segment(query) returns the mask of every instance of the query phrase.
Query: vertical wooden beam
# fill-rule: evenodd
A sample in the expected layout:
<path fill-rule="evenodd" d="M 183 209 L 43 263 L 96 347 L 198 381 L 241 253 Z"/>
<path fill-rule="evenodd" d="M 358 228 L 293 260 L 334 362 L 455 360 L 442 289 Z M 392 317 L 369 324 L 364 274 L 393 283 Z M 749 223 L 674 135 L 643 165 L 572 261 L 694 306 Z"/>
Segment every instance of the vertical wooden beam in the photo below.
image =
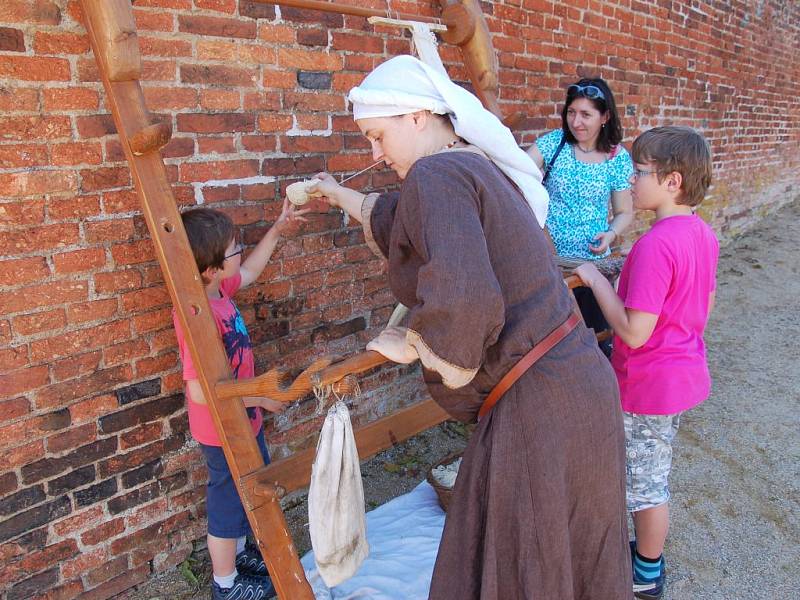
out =
<path fill-rule="evenodd" d="M 263 556 L 268 565 L 279 597 L 283 600 L 312 600 L 313 596 L 287 528 L 284 516 L 276 495 L 256 495 L 251 486 L 242 486 L 242 478 L 264 466 L 243 405 L 239 397 L 221 401 L 215 393 L 216 383 L 231 376 L 228 363 L 168 180 L 159 148 L 169 140 L 169 133 L 164 127 L 153 123 L 147 110 L 139 81 L 140 63 L 138 43 L 130 0 L 81 0 L 86 26 L 121 143 L 131 170 L 135 187 L 173 305 L 177 313 L 213 419 L 223 445 L 223 449 Z"/>

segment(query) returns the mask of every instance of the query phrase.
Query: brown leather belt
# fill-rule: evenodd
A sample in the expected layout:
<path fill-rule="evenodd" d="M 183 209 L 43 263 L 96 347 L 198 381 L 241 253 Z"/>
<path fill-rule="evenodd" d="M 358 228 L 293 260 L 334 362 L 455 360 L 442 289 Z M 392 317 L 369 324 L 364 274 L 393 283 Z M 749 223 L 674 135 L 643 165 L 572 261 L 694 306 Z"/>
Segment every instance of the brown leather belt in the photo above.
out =
<path fill-rule="evenodd" d="M 574 312 L 561 324 L 557 327 L 534 347 L 507 372 L 490 392 L 486 398 L 478 413 L 479 418 L 484 417 L 494 406 L 497 402 L 526 371 L 545 354 L 569 334 L 582 319 L 580 313 Z"/>

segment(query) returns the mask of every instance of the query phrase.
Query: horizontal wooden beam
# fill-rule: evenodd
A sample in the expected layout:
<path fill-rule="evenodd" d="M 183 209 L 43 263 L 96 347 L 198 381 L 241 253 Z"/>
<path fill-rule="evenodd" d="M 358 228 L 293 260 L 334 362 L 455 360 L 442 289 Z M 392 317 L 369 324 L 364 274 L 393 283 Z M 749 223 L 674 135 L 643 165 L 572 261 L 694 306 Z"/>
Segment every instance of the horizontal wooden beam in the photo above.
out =
<path fill-rule="evenodd" d="M 395 11 L 375 9 L 334 2 L 328 2 L 317 0 L 249 0 L 253 3 L 286 6 L 295 8 L 306 9 L 342 14 L 365 17 L 369 17 L 373 16 L 394 19 L 440 24 L 447 25 L 439 18 L 414 14 L 400 13 Z"/>

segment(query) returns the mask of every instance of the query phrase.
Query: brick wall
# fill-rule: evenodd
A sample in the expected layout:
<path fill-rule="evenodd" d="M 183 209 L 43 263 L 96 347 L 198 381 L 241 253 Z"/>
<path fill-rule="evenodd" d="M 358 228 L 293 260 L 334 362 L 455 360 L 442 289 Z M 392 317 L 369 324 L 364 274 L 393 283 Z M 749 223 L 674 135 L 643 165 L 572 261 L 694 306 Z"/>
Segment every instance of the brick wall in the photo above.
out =
<path fill-rule="evenodd" d="M 0 595 L 106 598 L 184 560 L 193 541 L 203 536 L 203 467 L 188 435 L 169 303 L 88 45 L 75 0 L 1 0 L 0 5 L 0 567 Z M 800 5 L 789 0 L 676 1 L 512 0 L 484 5 L 500 59 L 503 107 L 528 115 L 521 139 L 526 142 L 555 125 L 565 86 L 579 76 L 599 73 L 610 80 L 621 109 L 628 143 L 638 131 L 658 124 L 681 123 L 700 128 L 712 141 L 716 184 L 702 212 L 724 237 L 735 233 L 799 194 L 800 103 L 793 88 L 800 79 Z M 362 19 L 225 0 L 135 0 L 134 8 L 143 58 L 143 84 L 149 108 L 172 121 L 175 134 L 164 154 L 176 198 L 182 206 L 201 202 L 226 209 L 233 216 L 246 242 L 254 243 L 275 218 L 285 184 L 318 171 L 351 172 L 372 161 L 347 112 L 343 94 L 383 58 L 410 50 L 408 37 L 387 29 L 375 30 Z M 260 370 L 275 364 L 305 365 L 312 355 L 325 351 L 347 354 L 359 350 L 387 319 L 392 303 L 381 264 L 364 246 L 362 233 L 332 213 L 313 220 L 300 237 L 284 242 L 259 282 L 238 299 L 255 341 Z M 367 394 L 356 420 L 364 420 L 415 400 L 421 394 L 413 371 L 396 367 L 362 380 Z M 274 454 L 283 455 L 310 441 L 320 424 L 308 402 L 269 425 Z M 361 176 L 353 186 L 382 187 L 397 183 L 392 174 L 383 171 Z M 454 79 L 466 79 L 454 47 L 441 48 Z M 393 9 L 436 15 L 433 5 L 407 2 Z"/>

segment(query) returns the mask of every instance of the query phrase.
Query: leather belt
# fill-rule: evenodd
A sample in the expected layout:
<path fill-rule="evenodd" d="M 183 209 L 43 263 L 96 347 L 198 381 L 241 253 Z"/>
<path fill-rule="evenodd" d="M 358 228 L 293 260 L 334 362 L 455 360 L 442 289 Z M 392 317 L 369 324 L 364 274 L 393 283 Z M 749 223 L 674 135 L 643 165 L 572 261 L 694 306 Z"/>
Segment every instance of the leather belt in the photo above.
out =
<path fill-rule="evenodd" d="M 529 368 L 570 333 L 582 319 L 579 313 L 573 312 L 566 320 L 537 344 L 505 374 L 489 393 L 481 407 L 478 414 L 479 418 L 484 417 L 494 406 L 497 402 Z"/>

